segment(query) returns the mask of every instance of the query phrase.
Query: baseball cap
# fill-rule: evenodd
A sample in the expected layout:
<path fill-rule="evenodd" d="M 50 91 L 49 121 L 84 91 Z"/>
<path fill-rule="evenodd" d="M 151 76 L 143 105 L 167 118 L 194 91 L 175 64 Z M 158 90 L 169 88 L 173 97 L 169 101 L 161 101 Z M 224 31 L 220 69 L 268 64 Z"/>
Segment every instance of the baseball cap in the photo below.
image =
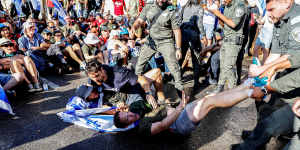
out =
<path fill-rule="evenodd" d="M 1 38 L 0 41 L 0 46 L 2 46 L 6 44 L 12 44 L 12 41 L 6 38 Z"/>

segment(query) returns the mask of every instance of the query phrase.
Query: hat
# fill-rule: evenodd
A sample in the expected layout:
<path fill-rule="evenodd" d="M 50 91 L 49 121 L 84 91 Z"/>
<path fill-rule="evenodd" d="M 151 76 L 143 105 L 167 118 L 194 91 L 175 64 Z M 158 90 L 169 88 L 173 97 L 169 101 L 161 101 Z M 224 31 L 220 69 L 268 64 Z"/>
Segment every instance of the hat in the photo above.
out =
<path fill-rule="evenodd" d="M 47 29 L 44 29 L 42 32 L 42 34 L 47 34 L 52 32 Z"/>
<path fill-rule="evenodd" d="M 2 23 L 0 23 L 0 29 L 8 27 L 8 26 Z"/>
<path fill-rule="evenodd" d="M 102 19 L 102 14 L 98 12 L 97 12 L 95 16 L 100 16 Z"/>
<path fill-rule="evenodd" d="M 12 43 L 11 40 L 10 40 L 6 38 L 1 38 L 0 41 L 0 46 L 2 46 L 6 44 L 11 44 Z"/>
<path fill-rule="evenodd" d="M 29 29 L 27 28 L 35 27 L 35 23 L 29 22 L 25 22 L 23 25 L 24 29 Z"/>
<path fill-rule="evenodd" d="M 110 34 L 112 38 L 114 36 L 119 36 L 120 33 L 118 31 L 114 30 L 112 30 Z"/>
<path fill-rule="evenodd" d="M 124 35 L 129 34 L 128 30 L 126 28 L 122 28 L 121 33 L 120 31 L 120 35 Z"/>
<path fill-rule="evenodd" d="M 85 39 L 84 40 L 85 43 L 88 44 L 93 44 L 91 45 L 99 43 L 100 41 L 98 37 L 93 33 L 88 33 Z"/>
<path fill-rule="evenodd" d="M 17 17 L 22 18 L 26 17 L 27 16 L 23 13 L 22 13 Z"/>
<path fill-rule="evenodd" d="M 76 89 L 75 94 L 75 95 L 84 99 L 84 100 L 90 95 L 93 90 L 93 87 L 92 86 L 82 85 Z"/>
<path fill-rule="evenodd" d="M 118 16 L 117 18 L 116 16 L 116 21 L 119 22 L 123 20 L 122 16 Z"/>
<path fill-rule="evenodd" d="M 58 18 L 57 14 L 56 16 L 55 14 L 54 17 L 53 15 L 51 19 L 53 20 L 57 20 Z"/>

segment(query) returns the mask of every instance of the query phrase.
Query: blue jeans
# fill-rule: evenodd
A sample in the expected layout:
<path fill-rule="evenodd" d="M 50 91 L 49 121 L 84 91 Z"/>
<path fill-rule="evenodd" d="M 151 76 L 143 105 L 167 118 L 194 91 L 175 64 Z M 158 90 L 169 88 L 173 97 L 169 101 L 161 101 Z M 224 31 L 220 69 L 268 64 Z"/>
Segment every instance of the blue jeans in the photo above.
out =
<path fill-rule="evenodd" d="M 1 86 L 4 86 L 10 79 L 11 81 L 12 76 L 10 74 L 6 74 L 0 73 L 0 82 Z"/>

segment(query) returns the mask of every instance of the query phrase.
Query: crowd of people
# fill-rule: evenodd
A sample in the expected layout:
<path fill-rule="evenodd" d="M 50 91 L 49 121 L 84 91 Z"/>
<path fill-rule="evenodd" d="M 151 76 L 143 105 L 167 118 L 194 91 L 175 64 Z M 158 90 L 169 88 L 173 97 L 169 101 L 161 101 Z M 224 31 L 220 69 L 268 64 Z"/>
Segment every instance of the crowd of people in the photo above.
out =
<path fill-rule="evenodd" d="M 300 23 L 300 3 L 293 0 L 266 0 L 266 9 L 261 11 L 261 5 L 254 0 L 176 0 L 172 1 L 166 0 L 127 0 L 62 0 L 58 1 L 63 8 L 67 15 L 63 18 L 50 0 L 46 1 L 47 17 L 41 15 L 42 12 L 34 8 L 31 0 L 22 0 L 21 7 L 21 13 L 17 13 L 15 4 L 1 1 L 0 26 L 0 83 L 7 95 L 11 98 L 25 92 L 33 93 L 43 91 L 43 80 L 39 77 L 54 73 L 59 79 L 61 75 L 81 71 L 88 77 L 88 84 L 82 85 L 76 89 L 75 96 L 80 98 L 83 109 L 111 106 L 118 106 L 117 111 L 113 113 L 115 126 L 119 128 L 125 128 L 132 124 L 138 124 L 134 130 L 140 134 L 148 136 L 167 130 L 175 134 L 190 135 L 212 108 L 229 107 L 249 98 L 254 98 L 258 114 L 258 122 L 253 131 L 243 131 L 242 135 L 243 143 L 233 145 L 231 149 L 262 149 L 273 136 L 288 135 L 292 137 L 290 141 L 285 148 L 291 150 L 300 149 L 300 102 L 299 93 L 300 81 L 299 77 Z M 207 96 L 189 103 L 191 93 L 184 87 L 183 74 L 192 67 L 194 84 L 193 91 L 197 93 L 200 86 L 215 85 L 215 89 L 207 92 Z M 181 101 L 174 101 L 167 100 L 163 89 L 164 83 L 172 81 Z M 241 77 L 243 60 L 246 55 L 251 56 L 253 60 L 248 70 L 248 78 L 243 83 Z M 206 81 L 199 83 L 199 76 L 205 76 Z M 113 6 L 111 11 L 106 9 L 110 2 Z"/>

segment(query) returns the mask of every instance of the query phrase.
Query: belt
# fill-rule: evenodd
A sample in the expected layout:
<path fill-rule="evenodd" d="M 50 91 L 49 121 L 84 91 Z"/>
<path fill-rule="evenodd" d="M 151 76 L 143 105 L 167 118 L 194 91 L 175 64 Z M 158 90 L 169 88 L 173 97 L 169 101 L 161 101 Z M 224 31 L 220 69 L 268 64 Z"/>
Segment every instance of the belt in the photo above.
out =
<path fill-rule="evenodd" d="M 231 42 L 235 43 L 236 40 L 231 38 L 226 38 L 222 41 L 227 42 L 231 43 Z"/>

